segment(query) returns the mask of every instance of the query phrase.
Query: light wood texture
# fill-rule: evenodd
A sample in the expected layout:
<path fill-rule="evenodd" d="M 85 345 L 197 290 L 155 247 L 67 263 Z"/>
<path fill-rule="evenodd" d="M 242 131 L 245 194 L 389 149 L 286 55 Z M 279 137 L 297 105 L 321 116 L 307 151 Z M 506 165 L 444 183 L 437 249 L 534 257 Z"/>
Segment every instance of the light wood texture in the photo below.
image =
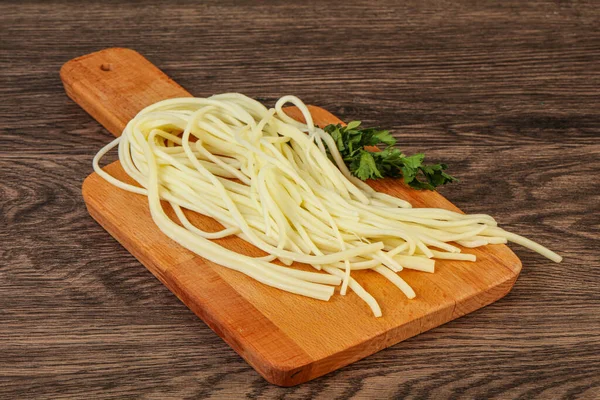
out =
<path fill-rule="evenodd" d="M 308 299 L 265 286 L 241 274 L 205 260 L 177 245 L 160 232 L 150 217 L 145 197 L 123 191 L 112 186 L 97 175 L 92 173 L 83 183 L 83 196 L 91 215 L 208 325 L 270 382 L 285 386 L 295 385 L 317 377 L 493 302 L 508 293 L 520 272 L 521 262 L 507 246 L 499 245 L 468 251 L 477 255 L 478 262 L 437 261 L 435 274 L 404 270 L 400 274 L 416 291 L 417 299 L 409 300 L 396 288 L 376 273 L 369 271 L 356 272 L 352 275 L 376 298 L 382 307 L 383 318 L 374 318 L 367 307 L 354 293 L 344 296 L 337 295 L 329 302 Z M 115 47 L 68 61 L 60 71 L 68 95 L 118 136 L 126 122 L 145 106 L 161 99 L 189 94 L 136 52 Z M 416 206 L 457 209 L 437 192 L 411 190 L 396 180 L 382 180 L 371 184 L 378 190 L 406 199 Z M 224 247 L 250 255 L 264 255 L 260 251 L 237 237 L 218 240 Z M 340 121 L 328 112 L 318 107 L 311 107 L 311 113 L 316 123 L 322 126 Z M 196 225 L 208 230 L 217 230 L 220 225 L 212 219 L 190 213 L 190 217 Z M 132 182 L 116 162 L 105 168 L 108 172 L 122 180 Z M 297 110 L 289 109 L 289 114 L 299 119 Z"/>

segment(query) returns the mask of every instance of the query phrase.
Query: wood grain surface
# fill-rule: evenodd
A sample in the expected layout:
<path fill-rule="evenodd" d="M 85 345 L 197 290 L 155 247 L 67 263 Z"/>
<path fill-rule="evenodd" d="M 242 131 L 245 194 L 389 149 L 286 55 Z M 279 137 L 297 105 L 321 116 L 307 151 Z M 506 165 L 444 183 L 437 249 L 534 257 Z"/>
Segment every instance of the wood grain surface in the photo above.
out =
<path fill-rule="evenodd" d="M 596 1 L 526 2 L 410 1 L 402 2 L 260 2 L 134 2 L 111 1 L 81 6 L 79 2 L 3 1 L 0 8 L 0 398 L 338 398 L 597 398 L 600 391 L 600 242 L 600 8 Z M 88 216 L 80 192 L 81 183 L 91 170 L 91 158 L 111 136 L 65 95 L 58 74 L 61 64 L 74 57 L 111 46 L 134 47 L 192 93 L 202 95 L 237 90 L 269 104 L 283 94 L 292 93 L 341 117 L 392 129 L 407 152 L 425 151 L 431 160 L 445 160 L 462 182 L 443 189 L 443 194 L 467 212 L 489 212 L 508 228 L 562 251 L 566 261 L 557 265 L 517 246 L 512 247 L 525 266 L 512 292 L 497 303 L 306 384 L 287 389 L 268 384 Z"/>

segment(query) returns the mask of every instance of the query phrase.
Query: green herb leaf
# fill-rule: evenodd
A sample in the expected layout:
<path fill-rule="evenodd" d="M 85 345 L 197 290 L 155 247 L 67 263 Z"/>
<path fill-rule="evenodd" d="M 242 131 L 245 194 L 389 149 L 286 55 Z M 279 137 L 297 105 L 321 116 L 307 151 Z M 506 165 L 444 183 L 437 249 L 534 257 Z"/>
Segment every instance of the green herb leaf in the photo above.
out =
<path fill-rule="evenodd" d="M 387 145 L 390 146 L 394 145 L 396 143 L 396 139 L 392 136 L 390 132 L 386 130 L 381 130 L 383 131 L 378 131 L 374 133 L 373 138 L 379 141 L 378 142 L 377 144 L 382 143 Z"/>
<path fill-rule="evenodd" d="M 351 172 L 361 180 L 382 178 L 383 177 L 379 170 L 378 170 L 376 162 L 372 152 L 361 150 L 358 160 L 359 160 L 358 164 L 354 170 Z"/>
<path fill-rule="evenodd" d="M 416 169 L 421 166 L 425 156 L 421 153 L 418 153 L 408 157 L 404 157 L 402 161 L 405 167 Z"/>
<path fill-rule="evenodd" d="M 437 187 L 458 180 L 445 172 L 447 164 L 439 164 L 427 165 L 423 164 L 425 157 L 421 152 L 407 157 L 398 149 L 394 147 L 396 140 L 389 131 L 376 128 L 356 129 L 361 125 L 361 121 L 351 121 L 345 128 L 341 124 L 333 125 L 327 125 L 323 130 L 331 135 L 344 161 L 353 175 L 362 180 L 371 179 L 377 179 L 385 177 L 401 177 L 411 188 L 433 190 Z M 364 146 L 375 146 L 382 145 L 386 146 L 382 151 L 376 152 L 365 150 Z"/>
<path fill-rule="evenodd" d="M 346 125 L 346 130 L 351 130 L 360 126 L 361 122 L 362 121 L 352 121 Z"/>

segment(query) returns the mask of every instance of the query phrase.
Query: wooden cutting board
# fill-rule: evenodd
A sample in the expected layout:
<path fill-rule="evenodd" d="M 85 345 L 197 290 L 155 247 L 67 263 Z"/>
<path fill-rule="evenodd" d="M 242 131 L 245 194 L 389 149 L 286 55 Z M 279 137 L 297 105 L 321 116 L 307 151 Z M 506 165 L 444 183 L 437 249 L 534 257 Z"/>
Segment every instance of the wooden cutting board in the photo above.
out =
<path fill-rule="evenodd" d="M 354 272 L 353 276 L 376 298 L 382 308 L 383 318 L 374 318 L 369 308 L 351 290 L 347 296 L 335 295 L 328 303 L 284 292 L 258 283 L 241 274 L 205 260 L 171 241 L 156 228 L 150 216 L 146 198 L 113 187 L 93 172 L 83 183 L 83 196 L 90 214 L 180 299 L 268 381 L 283 386 L 292 386 L 320 376 L 498 300 L 510 291 L 521 269 L 520 259 L 505 245 L 491 245 L 481 249 L 467 249 L 478 257 L 477 263 L 437 260 L 435 274 L 406 270 L 399 273 L 415 290 L 417 297 L 410 301 L 394 286 L 377 273 L 369 271 Z M 191 95 L 138 53 L 125 48 L 112 48 L 80 57 L 66 63 L 61 70 L 61 77 L 68 95 L 116 136 L 120 135 L 127 122 L 146 105 L 168 98 Z M 459 210 L 437 192 L 411 190 L 398 181 L 383 180 L 372 183 L 376 189 L 408 200 L 416 207 L 438 207 Z M 217 240 L 222 245 L 248 255 L 264 255 L 261 251 L 237 238 Z M 310 107 L 313 118 L 320 125 L 339 122 L 338 118 L 318 107 Z M 219 223 L 209 218 L 188 212 L 192 221 L 207 230 L 218 229 Z M 121 168 L 119 161 L 105 167 L 109 173 L 127 182 L 132 182 Z M 291 108 L 286 112 L 299 119 L 298 110 Z"/>

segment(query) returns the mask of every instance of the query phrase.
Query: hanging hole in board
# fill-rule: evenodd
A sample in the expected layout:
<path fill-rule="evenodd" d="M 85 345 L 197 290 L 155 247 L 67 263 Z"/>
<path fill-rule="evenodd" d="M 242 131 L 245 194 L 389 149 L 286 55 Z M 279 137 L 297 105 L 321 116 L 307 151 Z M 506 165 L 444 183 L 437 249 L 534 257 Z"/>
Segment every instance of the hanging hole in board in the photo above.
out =
<path fill-rule="evenodd" d="M 107 72 L 112 70 L 113 66 L 111 63 L 102 63 L 100 67 L 101 70 Z"/>

